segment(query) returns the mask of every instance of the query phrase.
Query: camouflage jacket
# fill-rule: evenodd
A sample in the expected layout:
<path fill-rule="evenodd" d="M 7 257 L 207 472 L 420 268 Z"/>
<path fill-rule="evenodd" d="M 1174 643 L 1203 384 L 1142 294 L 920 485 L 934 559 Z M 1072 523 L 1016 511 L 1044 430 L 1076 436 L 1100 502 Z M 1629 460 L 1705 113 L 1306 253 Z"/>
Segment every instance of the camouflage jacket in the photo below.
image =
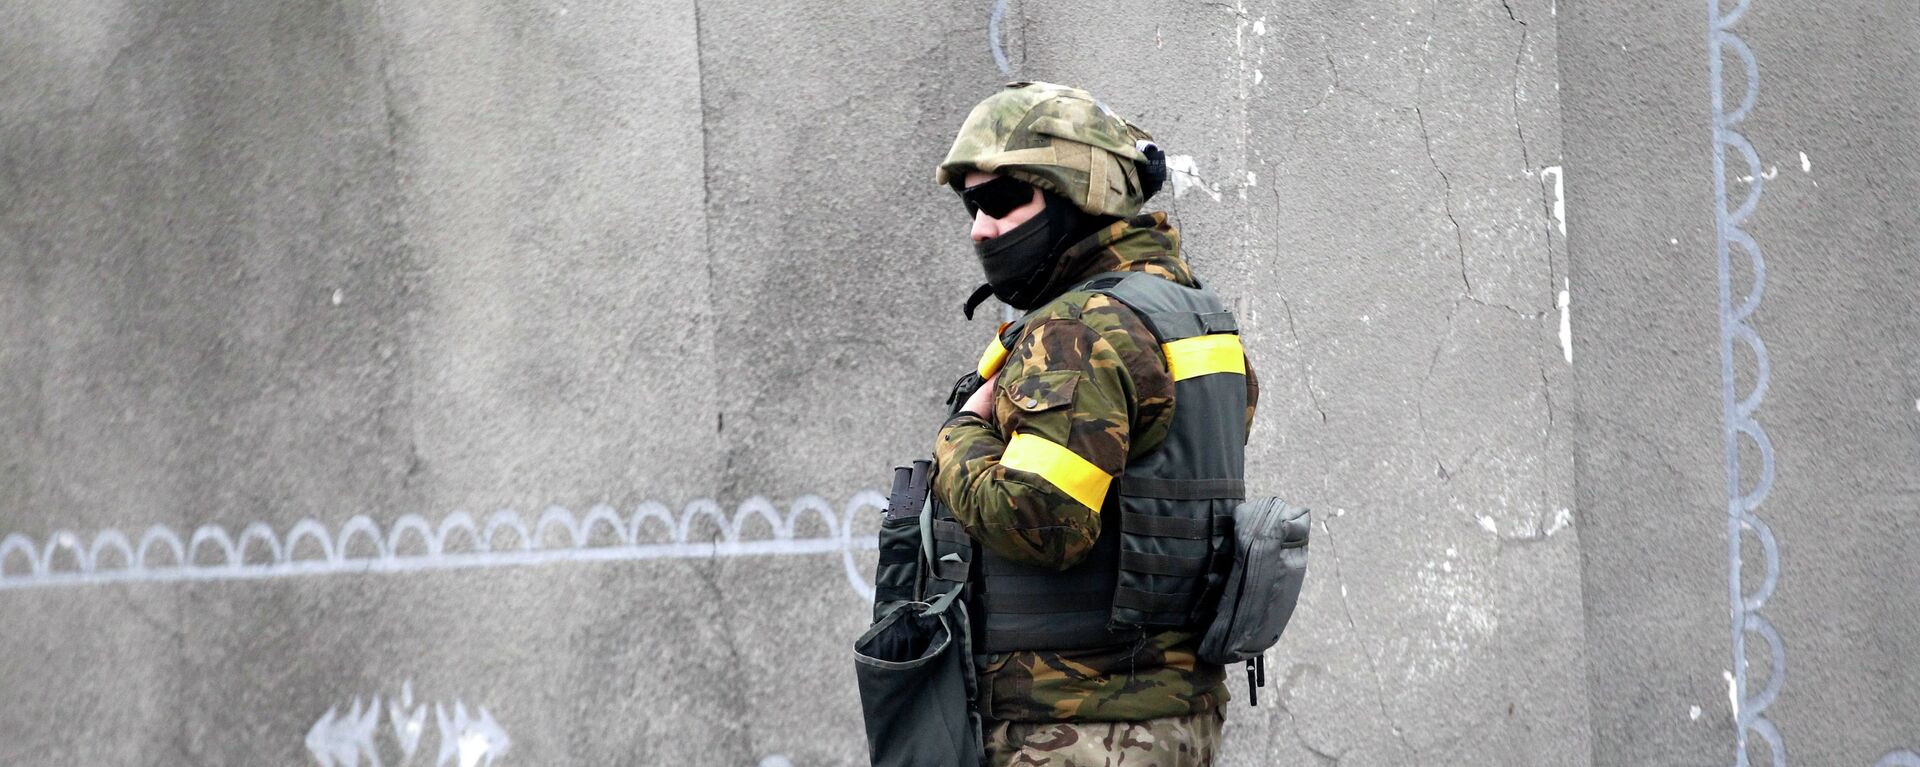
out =
<path fill-rule="evenodd" d="M 965 412 L 948 421 L 937 436 L 934 490 L 978 543 L 1019 562 L 1064 570 L 1083 559 L 1101 532 L 1101 515 L 1038 476 L 999 465 L 1009 435 L 1026 432 L 1063 446 L 1116 479 L 1130 459 L 1157 448 L 1171 428 L 1175 387 L 1153 334 L 1136 313 L 1113 299 L 1088 291 L 1061 295 L 1034 313 L 1000 369 L 991 422 Z M 1018 721 L 1133 721 L 1203 712 L 1225 703 L 1224 668 L 1196 660 L 1199 637 L 1190 631 L 1152 632 L 1136 645 L 1091 650 L 1014 652 L 991 655 L 982 673 L 983 707 L 990 718 Z M 1178 235 L 1161 212 L 1125 218 L 1062 254 L 1058 285 L 1069 285 L 1106 271 L 1143 271 L 1190 286 L 1196 281 L 1178 254 Z M 1249 364 L 1247 422 L 1250 430 L 1257 394 L 1257 381 Z"/>

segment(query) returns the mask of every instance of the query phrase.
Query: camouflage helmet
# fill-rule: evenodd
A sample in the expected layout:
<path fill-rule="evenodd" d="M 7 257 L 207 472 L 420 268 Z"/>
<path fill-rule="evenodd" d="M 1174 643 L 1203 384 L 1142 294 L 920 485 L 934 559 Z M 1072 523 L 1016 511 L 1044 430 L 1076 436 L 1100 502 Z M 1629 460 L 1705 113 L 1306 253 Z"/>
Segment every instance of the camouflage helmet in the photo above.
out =
<path fill-rule="evenodd" d="M 1123 119 L 1082 89 L 1042 82 L 1013 82 L 976 105 L 967 117 L 950 151 L 937 170 L 935 181 L 960 190 L 967 172 L 974 170 L 1003 174 L 1064 196 L 1092 215 L 1128 216 L 1137 212 L 1152 192 L 1144 190 L 1138 165 L 1148 160 L 1136 144 L 1152 137 Z"/>

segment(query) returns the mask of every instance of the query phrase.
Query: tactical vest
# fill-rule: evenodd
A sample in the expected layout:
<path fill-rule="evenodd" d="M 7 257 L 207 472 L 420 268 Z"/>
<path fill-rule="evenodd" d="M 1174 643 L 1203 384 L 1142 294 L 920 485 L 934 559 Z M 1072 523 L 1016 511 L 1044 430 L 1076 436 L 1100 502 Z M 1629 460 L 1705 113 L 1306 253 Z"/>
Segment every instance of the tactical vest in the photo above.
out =
<path fill-rule="evenodd" d="M 1244 497 L 1244 448 L 1247 393 L 1243 352 L 1232 315 L 1214 293 L 1140 271 L 1102 274 L 1069 291 L 1091 291 L 1111 297 L 1140 315 L 1159 343 L 1176 386 L 1172 425 L 1164 441 L 1149 453 L 1131 458 L 1100 504 L 1101 532 L 1086 558 L 1064 571 L 1020 564 L 983 547 L 975 547 L 971 613 L 978 616 L 976 646 L 987 652 L 1081 649 L 1130 643 L 1149 630 L 1201 627 L 1209 620 L 1232 560 L 1232 510 Z M 1004 329 L 982 358 L 981 377 L 992 376 L 1022 333 L 1031 314 Z"/>

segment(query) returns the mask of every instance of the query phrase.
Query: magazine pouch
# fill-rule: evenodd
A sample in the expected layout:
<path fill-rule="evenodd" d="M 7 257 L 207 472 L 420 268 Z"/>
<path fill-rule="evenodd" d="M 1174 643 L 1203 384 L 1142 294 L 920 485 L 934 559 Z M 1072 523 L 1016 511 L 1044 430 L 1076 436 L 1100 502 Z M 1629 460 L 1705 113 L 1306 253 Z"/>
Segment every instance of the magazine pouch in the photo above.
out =
<path fill-rule="evenodd" d="M 873 618 L 877 622 L 888 612 L 901 605 L 919 600 L 923 587 L 922 557 L 923 542 L 921 512 L 926 502 L 931 461 L 917 460 L 910 465 L 895 467 L 890 494 L 878 537 L 878 558 L 875 572 Z"/>

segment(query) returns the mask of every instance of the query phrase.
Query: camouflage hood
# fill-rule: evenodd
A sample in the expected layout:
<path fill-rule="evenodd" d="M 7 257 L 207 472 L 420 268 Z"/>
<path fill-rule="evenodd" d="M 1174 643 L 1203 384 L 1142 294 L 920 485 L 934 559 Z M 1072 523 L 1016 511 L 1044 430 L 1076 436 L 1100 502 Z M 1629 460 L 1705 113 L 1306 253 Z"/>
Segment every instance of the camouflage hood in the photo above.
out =
<path fill-rule="evenodd" d="M 1196 282 L 1189 267 L 1179 255 L 1179 231 L 1170 224 L 1166 213 L 1156 211 L 1119 220 L 1062 252 L 1053 268 L 1053 275 L 1049 282 L 1049 300 L 1071 286 L 1104 272 L 1145 271 L 1187 286 L 1194 286 Z"/>

